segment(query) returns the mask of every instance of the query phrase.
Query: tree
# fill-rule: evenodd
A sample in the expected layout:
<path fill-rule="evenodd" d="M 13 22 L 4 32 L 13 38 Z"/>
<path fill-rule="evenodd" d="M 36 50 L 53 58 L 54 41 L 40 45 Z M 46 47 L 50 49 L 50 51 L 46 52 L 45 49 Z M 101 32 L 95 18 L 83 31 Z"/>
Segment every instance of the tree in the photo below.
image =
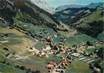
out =
<path fill-rule="evenodd" d="M 93 46 L 93 44 L 89 41 L 88 42 L 87 40 L 86 45 L 90 46 Z"/>
<path fill-rule="evenodd" d="M 102 60 L 104 57 L 104 47 L 103 47 L 99 49 L 97 53 L 97 56 L 101 58 Z"/>
<path fill-rule="evenodd" d="M 6 0 L 0 0 L 0 9 L 2 9 L 6 8 L 7 4 Z"/>

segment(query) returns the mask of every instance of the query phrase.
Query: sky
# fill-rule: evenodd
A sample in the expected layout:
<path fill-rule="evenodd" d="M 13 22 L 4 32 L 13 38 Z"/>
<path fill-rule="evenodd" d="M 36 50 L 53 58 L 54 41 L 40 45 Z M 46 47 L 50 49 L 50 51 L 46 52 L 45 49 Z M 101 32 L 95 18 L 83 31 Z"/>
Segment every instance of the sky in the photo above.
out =
<path fill-rule="evenodd" d="M 47 0 L 50 6 L 55 8 L 59 6 L 64 5 L 75 4 L 86 5 L 92 3 L 104 2 L 104 0 Z"/>

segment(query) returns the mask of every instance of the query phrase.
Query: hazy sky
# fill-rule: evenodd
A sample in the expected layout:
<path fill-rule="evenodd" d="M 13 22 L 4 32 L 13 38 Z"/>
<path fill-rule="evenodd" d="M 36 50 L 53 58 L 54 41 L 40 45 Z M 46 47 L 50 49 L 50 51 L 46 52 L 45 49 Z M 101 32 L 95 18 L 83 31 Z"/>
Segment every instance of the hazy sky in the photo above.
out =
<path fill-rule="evenodd" d="M 104 0 L 47 0 L 50 5 L 50 6 L 55 7 L 62 5 L 75 4 L 81 4 L 82 5 L 92 3 L 104 2 Z"/>

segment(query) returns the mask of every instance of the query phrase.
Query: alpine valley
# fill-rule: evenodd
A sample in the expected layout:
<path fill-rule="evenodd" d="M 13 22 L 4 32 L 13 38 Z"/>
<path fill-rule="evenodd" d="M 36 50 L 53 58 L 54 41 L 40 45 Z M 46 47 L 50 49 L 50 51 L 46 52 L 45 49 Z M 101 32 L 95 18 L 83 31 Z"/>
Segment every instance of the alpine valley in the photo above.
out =
<path fill-rule="evenodd" d="M 104 3 L 92 3 L 88 5 L 66 5 L 58 7 L 55 9 L 51 8 L 47 1 L 48 0 L 0 0 L 0 73 L 103 73 L 104 67 L 104 15 Z"/>

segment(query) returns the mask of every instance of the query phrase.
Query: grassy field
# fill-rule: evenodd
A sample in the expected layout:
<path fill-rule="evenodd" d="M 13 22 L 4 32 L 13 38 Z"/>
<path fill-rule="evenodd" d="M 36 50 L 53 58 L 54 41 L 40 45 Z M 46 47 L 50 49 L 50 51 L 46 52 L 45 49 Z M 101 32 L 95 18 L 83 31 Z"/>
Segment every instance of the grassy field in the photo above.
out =
<path fill-rule="evenodd" d="M 75 45 L 76 45 L 83 43 L 87 43 L 85 42 L 89 41 L 93 43 L 95 43 L 96 40 L 97 42 L 97 40 L 87 35 L 83 34 L 79 34 L 77 35 L 76 35 L 72 37 L 67 38 L 65 43 L 70 46 Z"/>
<path fill-rule="evenodd" d="M 81 61 L 80 61 L 76 60 L 78 61 L 73 61 L 71 65 L 71 67 L 70 65 L 66 73 L 91 73 L 90 68 L 89 70 L 89 65 L 88 64 Z"/>
<path fill-rule="evenodd" d="M 9 65 L 8 65 L 0 63 L 0 72 L 3 73 L 25 73 L 25 71 L 15 68 L 13 67 L 15 66 Z"/>
<path fill-rule="evenodd" d="M 0 27 L 0 42 L 1 40 L 0 44 L 4 47 L 6 47 L 15 51 L 18 53 L 18 52 L 22 52 L 22 53 L 26 51 L 24 50 L 28 50 L 25 48 L 30 47 L 33 45 L 33 41 L 30 39 L 32 38 L 30 38 L 26 35 L 24 33 L 20 32 L 19 31 L 15 29 L 11 29 Z"/>

